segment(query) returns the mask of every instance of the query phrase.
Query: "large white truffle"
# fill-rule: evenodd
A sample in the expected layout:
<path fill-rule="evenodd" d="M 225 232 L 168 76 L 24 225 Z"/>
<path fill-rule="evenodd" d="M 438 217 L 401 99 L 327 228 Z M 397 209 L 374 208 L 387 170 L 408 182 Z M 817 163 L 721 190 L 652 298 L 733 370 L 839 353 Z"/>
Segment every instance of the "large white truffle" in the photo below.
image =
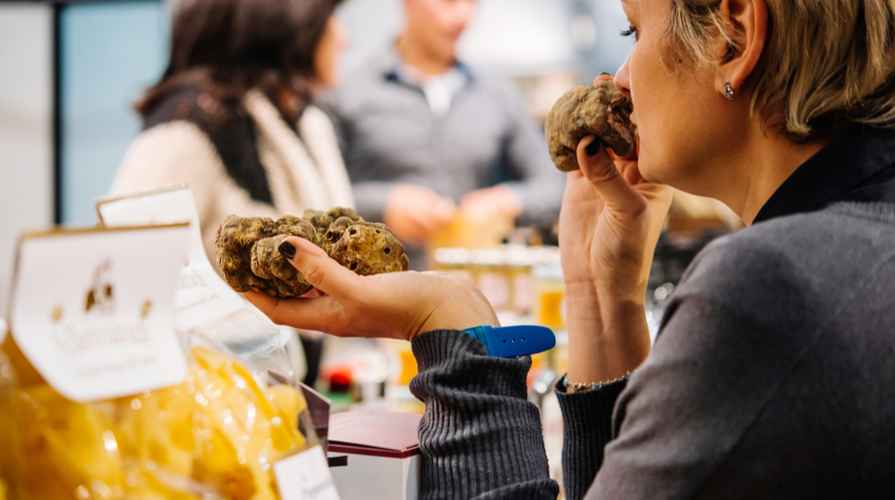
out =
<path fill-rule="evenodd" d="M 576 152 L 578 144 L 583 137 L 590 135 L 596 136 L 617 155 L 624 156 L 632 151 L 635 140 L 634 127 L 629 117 L 633 109 L 631 101 L 628 97 L 617 90 L 612 81 L 602 81 L 591 87 L 575 87 L 559 99 L 548 115 L 545 124 L 545 131 L 551 158 L 561 171 L 568 172 L 579 169 Z"/>

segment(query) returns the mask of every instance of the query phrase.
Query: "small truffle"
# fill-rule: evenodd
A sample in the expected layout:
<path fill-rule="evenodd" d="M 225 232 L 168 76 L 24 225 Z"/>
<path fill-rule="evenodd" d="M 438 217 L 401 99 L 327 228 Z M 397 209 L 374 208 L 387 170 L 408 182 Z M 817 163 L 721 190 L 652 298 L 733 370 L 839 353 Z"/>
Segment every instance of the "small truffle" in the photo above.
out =
<path fill-rule="evenodd" d="M 259 240 L 252 247 L 251 269 L 252 273 L 268 282 L 268 289 L 272 287 L 276 289 L 276 293 L 271 295 L 279 297 L 294 297 L 302 295 L 310 291 L 313 287 L 304 278 L 279 252 L 279 245 L 290 235 L 283 234 L 276 236 Z"/>
<path fill-rule="evenodd" d="M 235 215 L 229 215 L 223 222 L 217 231 L 215 244 L 218 251 L 218 258 L 219 266 L 228 285 L 238 292 L 245 292 L 267 286 L 267 282 L 251 272 L 252 247 L 257 240 L 277 235 L 276 223 L 268 218 L 242 218 Z"/>
<path fill-rule="evenodd" d="M 300 217 L 286 215 L 275 221 L 268 218 L 245 218 L 233 215 L 227 217 L 217 231 L 215 243 L 220 267 L 229 286 L 238 292 L 261 291 L 278 298 L 289 298 L 303 295 L 313 288 L 304 278 L 279 252 L 279 246 L 287 237 L 296 236 L 313 242 L 339 263 L 361 275 L 406 271 L 409 267 L 409 260 L 404 251 L 404 247 L 384 224 L 366 222 L 351 209 L 338 207 L 326 212 L 308 210 Z"/>
<path fill-rule="evenodd" d="M 332 257 L 346 267 L 361 275 L 368 275 L 403 271 L 409 269 L 409 260 L 404 251 L 403 246 L 384 224 L 380 224 L 364 222 L 347 226 L 338 240 L 333 244 L 331 253 Z"/>
<path fill-rule="evenodd" d="M 616 89 L 613 82 L 602 81 L 591 87 L 576 87 L 560 98 L 549 113 L 545 123 L 545 131 L 551 158 L 561 171 L 568 172 L 579 169 L 576 152 L 578 144 L 583 137 L 590 135 L 596 136 L 617 155 L 625 156 L 633 150 L 635 139 L 635 128 L 629 119 L 633 107 L 630 99 Z"/>

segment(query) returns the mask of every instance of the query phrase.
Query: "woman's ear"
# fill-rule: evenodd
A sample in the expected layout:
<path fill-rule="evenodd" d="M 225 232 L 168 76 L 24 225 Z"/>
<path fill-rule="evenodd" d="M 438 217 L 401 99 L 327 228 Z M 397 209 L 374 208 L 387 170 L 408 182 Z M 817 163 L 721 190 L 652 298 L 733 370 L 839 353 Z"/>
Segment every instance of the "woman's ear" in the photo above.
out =
<path fill-rule="evenodd" d="M 765 47 L 768 33 L 768 9 L 766 0 L 721 0 L 720 13 L 729 21 L 731 29 L 729 33 L 730 43 L 725 40 L 716 74 L 715 88 L 724 96 L 732 89 L 734 96 L 740 93 L 744 83 L 757 67 Z M 726 87 L 730 83 L 730 90 Z"/>

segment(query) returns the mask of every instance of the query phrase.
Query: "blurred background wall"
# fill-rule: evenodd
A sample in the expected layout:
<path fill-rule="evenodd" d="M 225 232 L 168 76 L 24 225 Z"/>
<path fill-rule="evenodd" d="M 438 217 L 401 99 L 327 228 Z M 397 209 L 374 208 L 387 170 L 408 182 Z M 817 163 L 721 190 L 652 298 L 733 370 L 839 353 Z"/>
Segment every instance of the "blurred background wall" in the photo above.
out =
<path fill-rule="evenodd" d="M 17 235 L 25 229 L 42 229 L 55 222 L 78 226 L 95 224 L 94 201 L 106 193 L 130 140 L 140 131 L 140 121 L 131 107 L 144 89 L 159 78 L 167 61 L 169 21 L 177 0 L 80 0 L 67 3 L 31 2 L 0 2 L 0 207 L 0 318 L 5 316 Z M 558 96 L 574 84 L 588 83 L 601 71 L 615 72 L 631 48 L 631 41 L 617 35 L 628 26 L 618 0 L 479 0 L 479 11 L 461 42 L 460 56 L 482 76 L 511 76 L 525 93 L 533 114 L 543 116 Z M 343 73 L 358 65 L 391 41 L 401 25 L 401 0 L 347 0 L 339 13 L 350 29 L 353 42 L 343 59 Z"/>
<path fill-rule="evenodd" d="M 631 42 L 619 36 L 619 31 L 628 27 L 620 0 L 480 0 L 475 18 L 461 41 L 460 56 L 479 71 L 514 76 L 534 76 L 548 72 L 563 70 L 582 74 L 587 79 L 592 80 L 595 72 L 608 71 L 613 73 L 624 60 L 631 47 Z M 401 0 L 348 0 L 341 10 L 341 15 L 348 25 L 355 43 L 346 52 L 344 67 L 349 69 L 392 40 L 401 23 Z"/>
<path fill-rule="evenodd" d="M 105 194 L 127 145 L 139 131 L 141 124 L 131 105 L 143 89 L 161 75 L 166 59 L 169 18 L 166 4 L 158 0 L 131 1 L 122 2 L 79 2 L 71 5 L 30 2 L 7 2 L 0 5 L 0 204 L 3 216 L 0 222 L 0 318 L 6 314 L 17 237 L 22 231 L 44 229 L 55 222 L 81 226 L 95 224 L 94 200 Z"/>
<path fill-rule="evenodd" d="M 613 74 L 624 61 L 632 46 L 631 40 L 620 37 L 618 32 L 629 27 L 619 0 L 479 0 L 476 15 L 460 42 L 460 58 L 482 76 L 507 76 L 513 78 L 527 96 L 532 113 L 544 116 L 557 98 L 575 84 L 588 84 L 598 74 L 605 71 Z M 401 0 L 348 0 L 339 13 L 349 28 L 354 43 L 346 52 L 342 66 L 344 74 L 371 57 L 392 41 L 403 23 Z"/>
<path fill-rule="evenodd" d="M 16 241 L 19 232 L 26 228 L 43 228 L 53 222 L 53 150 L 52 93 L 52 22 L 51 9 L 46 6 L 24 5 L 0 5 L 0 215 L 0 317 L 4 317 L 7 305 Z"/>
<path fill-rule="evenodd" d="M 163 72 L 167 63 L 169 18 L 163 3 L 156 0 L 95 3 L 67 6 L 61 13 L 59 21 L 60 76 L 62 132 L 61 157 L 61 218 L 66 224 L 89 225 L 97 220 L 93 201 L 105 194 L 129 143 L 141 129 L 143 123 L 131 107 L 145 88 L 153 84 Z"/>

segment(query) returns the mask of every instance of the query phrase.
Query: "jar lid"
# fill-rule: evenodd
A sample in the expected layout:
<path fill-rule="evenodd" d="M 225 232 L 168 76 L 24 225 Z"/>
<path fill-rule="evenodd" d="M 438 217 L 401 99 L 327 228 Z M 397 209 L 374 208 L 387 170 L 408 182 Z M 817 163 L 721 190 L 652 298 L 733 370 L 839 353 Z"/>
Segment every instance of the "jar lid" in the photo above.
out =
<path fill-rule="evenodd" d="M 537 264 L 533 267 L 532 274 L 535 278 L 554 279 L 563 279 L 562 267 L 558 264 Z"/>
<path fill-rule="evenodd" d="M 440 248 L 435 250 L 433 256 L 436 263 L 447 265 L 467 265 L 470 261 L 469 250 L 462 248 Z"/>

